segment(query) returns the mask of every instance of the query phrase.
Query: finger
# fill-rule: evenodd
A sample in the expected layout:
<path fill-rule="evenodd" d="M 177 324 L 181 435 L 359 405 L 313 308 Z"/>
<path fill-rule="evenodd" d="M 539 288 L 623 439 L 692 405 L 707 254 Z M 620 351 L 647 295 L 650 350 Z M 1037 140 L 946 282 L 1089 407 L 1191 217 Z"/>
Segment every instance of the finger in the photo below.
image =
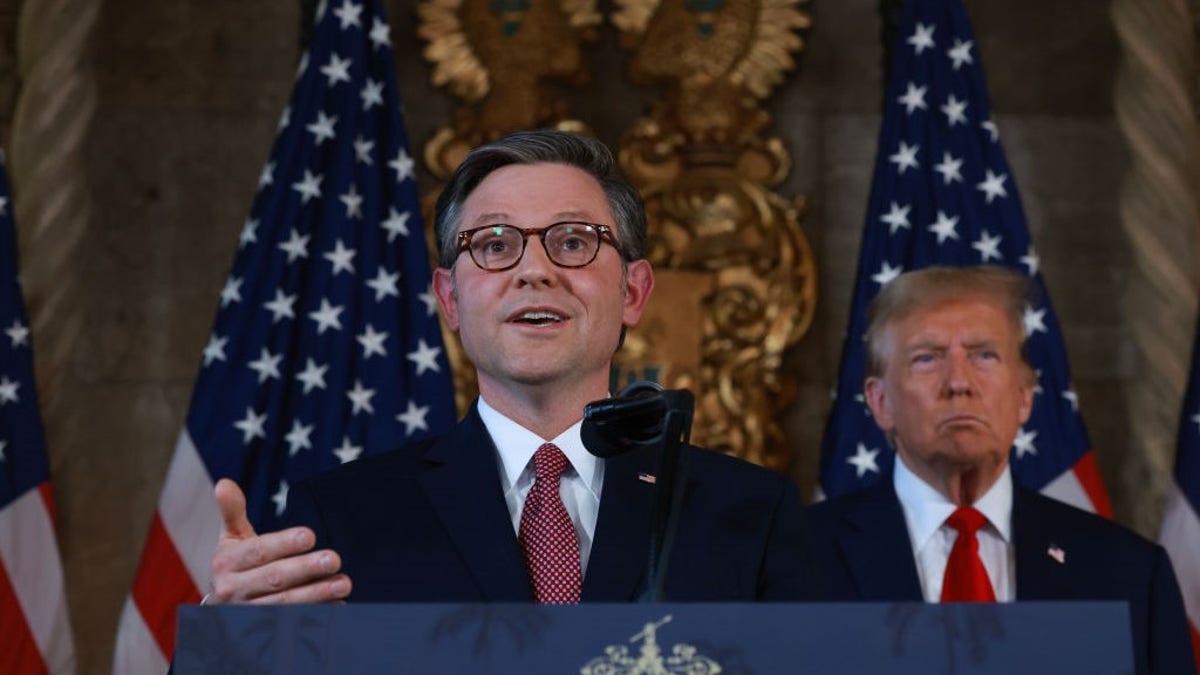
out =
<path fill-rule="evenodd" d="M 333 576 L 277 593 L 258 597 L 248 601 L 252 604 L 270 604 L 333 603 L 344 604 L 346 598 L 352 590 L 352 583 L 346 574 L 338 574 Z"/>
<path fill-rule="evenodd" d="M 282 531 L 268 533 L 246 539 L 229 539 L 219 544 L 215 553 L 213 561 L 214 573 L 237 572 L 248 571 L 284 559 L 304 553 L 312 549 L 315 544 L 315 535 L 312 530 L 306 527 L 294 527 Z M 332 572 L 336 571 L 336 567 L 327 571 Z"/>
<path fill-rule="evenodd" d="M 247 517 L 245 496 L 243 492 L 235 482 L 226 478 L 221 478 L 214 487 L 214 495 L 221 513 L 223 524 L 223 530 L 222 535 L 242 539 L 255 536 L 255 532 Z"/>
<path fill-rule="evenodd" d="M 247 602 L 258 598 L 283 594 L 291 590 L 330 578 L 338 573 L 341 564 L 340 557 L 332 550 L 322 550 L 302 555 L 278 560 L 241 571 L 229 572 L 214 576 L 214 596 L 221 602 Z"/>

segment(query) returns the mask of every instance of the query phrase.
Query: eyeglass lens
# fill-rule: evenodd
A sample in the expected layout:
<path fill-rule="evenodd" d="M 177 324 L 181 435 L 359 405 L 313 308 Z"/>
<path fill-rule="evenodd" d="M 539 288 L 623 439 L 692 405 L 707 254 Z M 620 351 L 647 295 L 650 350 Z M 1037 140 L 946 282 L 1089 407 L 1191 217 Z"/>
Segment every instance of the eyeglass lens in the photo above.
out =
<path fill-rule="evenodd" d="M 577 267 L 587 265 L 596 256 L 600 243 L 600 235 L 597 229 L 589 224 L 564 222 L 554 224 L 540 232 L 547 256 L 555 264 L 566 267 Z M 484 269 L 503 269 L 516 264 L 524 252 L 526 234 L 516 227 L 505 225 L 499 225 L 477 230 L 470 240 L 471 257 Z M 528 232 L 536 236 L 539 232 Z"/>

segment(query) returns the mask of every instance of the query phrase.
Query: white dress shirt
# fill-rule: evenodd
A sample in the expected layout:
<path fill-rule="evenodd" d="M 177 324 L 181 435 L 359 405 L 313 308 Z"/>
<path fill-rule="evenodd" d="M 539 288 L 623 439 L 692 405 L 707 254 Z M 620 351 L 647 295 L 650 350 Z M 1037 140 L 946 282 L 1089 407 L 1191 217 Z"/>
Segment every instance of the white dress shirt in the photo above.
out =
<path fill-rule="evenodd" d="M 903 511 L 925 601 L 935 603 L 940 601 L 946 565 L 954 542 L 958 535 L 958 531 L 944 523 L 958 507 L 909 470 L 897 454 L 893 476 L 894 487 Z M 992 487 L 972 505 L 986 517 L 987 523 L 977 533 L 980 557 L 987 572 L 997 601 L 1008 602 L 1015 600 L 1015 554 L 1012 542 L 1011 519 L 1013 496 L 1011 474 L 1006 470 Z"/>
<path fill-rule="evenodd" d="M 499 471 L 502 489 L 515 533 L 519 535 L 520 520 L 526 498 L 535 480 L 534 454 L 543 443 L 550 442 L 560 448 L 570 464 L 560 479 L 560 495 L 575 529 L 580 549 L 581 578 L 585 577 L 596 526 L 604 476 L 604 462 L 587 451 L 582 442 L 580 432 L 582 419 L 554 439 L 544 439 L 495 410 L 480 396 L 477 406 L 481 418 L 498 452 Z"/>

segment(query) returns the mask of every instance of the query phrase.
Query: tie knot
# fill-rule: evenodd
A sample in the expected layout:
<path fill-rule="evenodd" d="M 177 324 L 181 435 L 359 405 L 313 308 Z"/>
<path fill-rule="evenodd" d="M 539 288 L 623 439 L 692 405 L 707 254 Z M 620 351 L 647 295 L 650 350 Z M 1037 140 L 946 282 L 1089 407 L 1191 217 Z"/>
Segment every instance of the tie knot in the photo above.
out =
<path fill-rule="evenodd" d="M 534 455 L 535 477 L 538 481 L 548 480 L 557 483 L 568 464 L 568 460 L 560 449 L 554 443 L 545 443 L 538 448 Z"/>
<path fill-rule="evenodd" d="M 974 508 L 969 506 L 964 506 L 956 509 L 946 521 L 945 523 L 959 532 L 972 535 L 980 529 L 987 521 L 986 517 L 980 512 Z"/>

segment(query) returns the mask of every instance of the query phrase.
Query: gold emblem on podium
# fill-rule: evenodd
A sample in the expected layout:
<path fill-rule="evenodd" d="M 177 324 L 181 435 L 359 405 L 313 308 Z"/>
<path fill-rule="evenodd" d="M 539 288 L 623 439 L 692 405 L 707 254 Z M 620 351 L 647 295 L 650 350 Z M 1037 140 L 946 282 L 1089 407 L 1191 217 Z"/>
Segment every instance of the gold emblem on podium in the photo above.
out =
<path fill-rule="evenodd" d="M 581 668 L 581 675 L 665 675 L 676 674 L 699 675 L 714 675 L 723 671 L 721 666 L 711 659 L 698 653 L 696 647 L 683 643 L 674 644 L 669 655 L 665 655 L 657 642 L 657 630 L 672 620 L 672 615 L 667 615 L 658 621 L 646 623 L 643 629 L 629 639 L 630 644 L 641 641 L 641 646 L 636 655 L 631 654 L 628 645 L 610 645 L 605 648 L 605 656 L 594 658 Z"/>

